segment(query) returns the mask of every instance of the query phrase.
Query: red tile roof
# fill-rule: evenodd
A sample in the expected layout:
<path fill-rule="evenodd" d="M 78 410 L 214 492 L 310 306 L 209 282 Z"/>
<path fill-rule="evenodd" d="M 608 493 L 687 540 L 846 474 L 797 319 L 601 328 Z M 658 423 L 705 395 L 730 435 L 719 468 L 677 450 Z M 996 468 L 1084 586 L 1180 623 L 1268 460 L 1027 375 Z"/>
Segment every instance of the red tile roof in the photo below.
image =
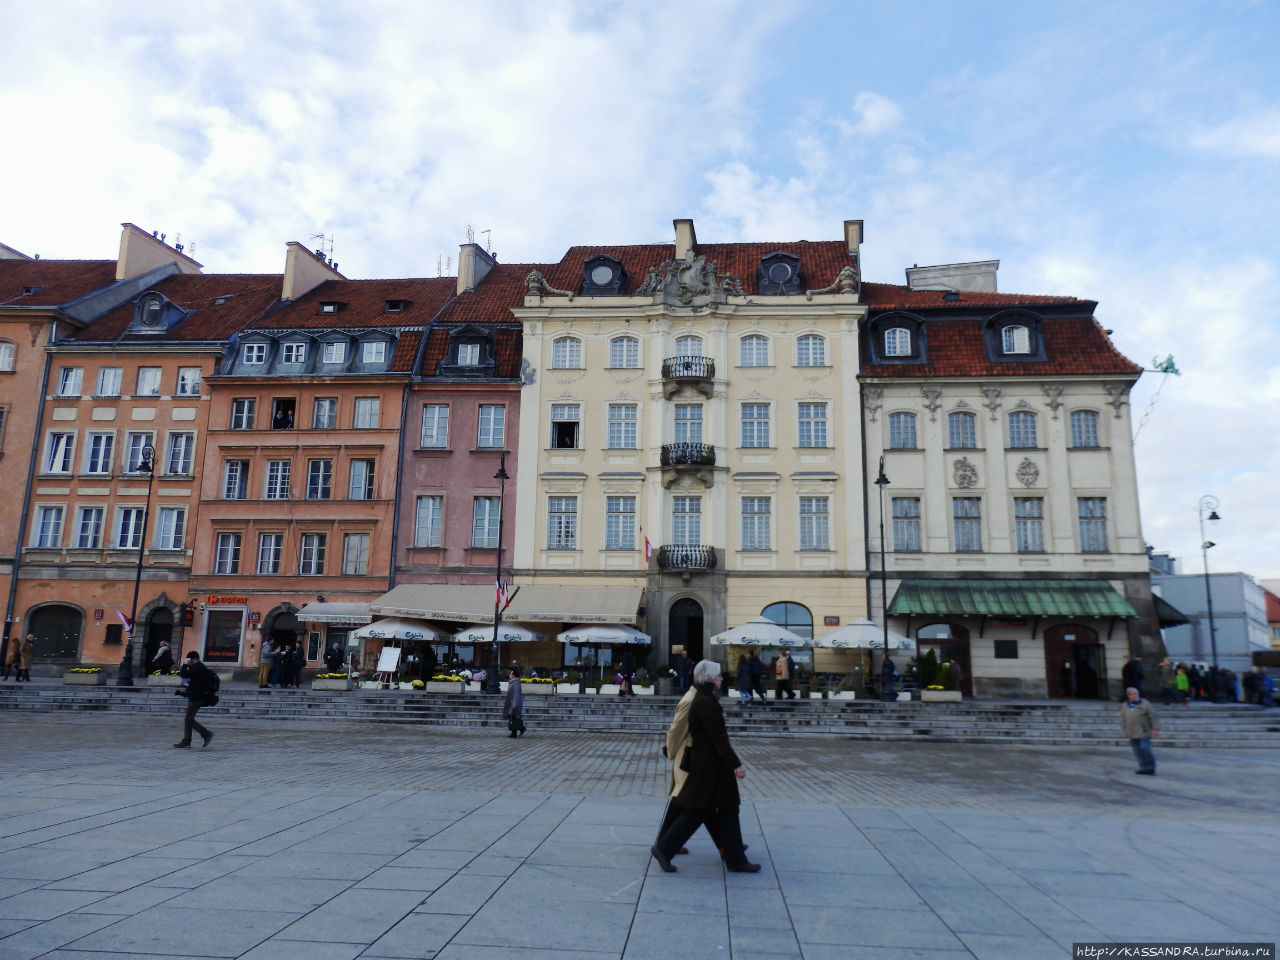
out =
<path fill-rule="evenodd" d="M 407 331 L 399 335 L 389 368 L 390 372 L 405 373 L 411 372 L 421 341 L 422 333 L 417 331 Z"/>
<path fill-rule="evenodd" d="M 254 324 L 254 329 L 283 329 L 346 328 L 399 326 L 425 326 L 456 293 L 456 277 L 358 280 L 329 280 Z M 324 302 L 338 302 L 346 305 L 336 314 L 319 314 L 319 305 Z M 408 306 L 400 313 L 387 313 L 385 307 L 387 300 L 408 300 Z"/>
<path fill-rule="evenodd" d="M 945 291 L 923 290 L 912 290 L 904 285 L 873 283 L 863 283 L 861 290 L 862 301 L 875 310 L 897 309 L 916 310 L 932 308 L 981 307 L 1007 307 L 1019 305 L 1060 304 L 1096 304 L 1092 301 L 1081 301 L 1074 297 L 1034 295 L 1011 293 L 995 293 L 972 291 L 958 291 L 956 300 L 943 300 Z"/>
<path fill-rule="evenodd" d="M 1280 623 L 1280 597 L 1263 587 L 1266 605 L 1266 616 L 1269 624 Z"/>
<path fill-rule="evenodd" d="M 38 260 L 18 260 L 0 259 L 0 306 L 49 307 L 63 304 L 115 282 L 116 261 Z M 23 287 L 38 287 L 37 293 L 23 295 Z"/>
<path fill-rule="evenodd" d="M 519 375 L 522 358 L 522 329 L 519 324 L 509 323 L 495 328 L 495 377 L 514 380 Z M 450 339 L 449 330 L 455 324 L 438 325 L 431 330 L 420 373 L 429 377 L 435 375 L 439 363 L 446 356 Z"/>
<path fill-rule="evenodd" d="M 214 274 L 210 275 L 177 275 L 164 279 L 151 288 L 163 294 L 180 307 L 190 312 L 189 316 L 164 335 L 127 333 L 134 316 L 134 301 L 123 304 L 69 338 L 83 342 L 122 341 L 129 342 L 158 342 L 222 340 L 238 332 L 263 315 L 278 301 L 282 283 L 281 275 Z M 213 301 L 224 296 L 230 296 L 226 303 L 218 304 Z"/>

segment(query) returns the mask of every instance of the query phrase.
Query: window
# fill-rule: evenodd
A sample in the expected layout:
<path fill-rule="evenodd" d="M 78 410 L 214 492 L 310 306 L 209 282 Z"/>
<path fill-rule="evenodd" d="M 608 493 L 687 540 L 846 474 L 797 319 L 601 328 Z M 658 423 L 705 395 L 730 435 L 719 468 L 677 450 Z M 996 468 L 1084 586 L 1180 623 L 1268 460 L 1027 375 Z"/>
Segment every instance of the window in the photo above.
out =
<path fill-rule="evenodd" d="M 384 363 L 386 358 L 386 352 L 387 342 L 379 340 L 377 341 L 369 341 L 362 344 L 362 362 L 367 364 Z"/>
<path fill-rule="evenodd" d="M 118 508 L 115 542 L 116 549 L 123 549 L 137 550 L 142 546 L 142 531 L 144 520 L 144 509 L 140 507 Z"/>
<path fill-rule="evenodd" d="M 14 369 L 15 356 L 15 348 L 13 343 L 5 341 L 0 341 L 0 371 L 11 371 Z"/>
<path fill-rule="evenodd" d="M 64 367 L 59 370 L 57 396 L 62 397 L 77 397 L 81 395 L 82 385 L 83 369 L 79 367 Z"/>
<path fill-rule="evenodd" d="M 159 550 L 182 550 L 184 543 L 186 508 L 170 507 L 160 507 L 157 512 L 157 522 L 155 540 L 155 548 Z"/>
<path fill-rule="evenodd" d="M 815 335 L 807 335 L 797 338 L 796 355 L 796 366 L 813 367 L 826 365 L 825 354 L 825 341 L 823 337 Z"/>
<path fill-rule="evenodd" d="M 338 364 L 345 363 L 346 357 L 346 344 L 343 342 L 324 342 L 323 347 L 322 362 L 325 364 Z"/>
<path fill-rule="evenodd" d="M 100 507 L 81 507 L 78 512 L 76 532 L 75 547 L 79 549 L 95 549 L 100 548 L 104 516 L 104 509 Z"/>
<path fill-rule="evenodd" d="M 1030 354 L 1030 337 L 1028 327 L 1020 325 L 1010 325 L 1002 328 L 1001 335 L 1002 351 L 1006 354 Z"/>
<path fill-rule="evenodd" d="M 281 362 L 288 364 L 293 364 L 304 363 L 306 356 L 306 345 L 303 343 L 285 343 L 282 348 Z"/>
<path fill-rule="evenodd" d="M 242 349 L 242 363 L 249 365 L 260 365 L 266 363 L 267 345 L 264 343 L 250 343 L 244 345 Z"/>
<path fill-rule="evenodd" d="M 230 428 L 234 430 L 252 430 L 254 426 L 256 407 L 256 399 L 249 398 L 232 399 L 231 411 Z"/>
<path fill-rule="evenodd" d="M 473 502 L 472 548 L 496 549 L 498 545 L 499 531 L 499 497 L 476 497 Z"/>
<path fill-rule="evenodd" d="M 338 398 L 315 398 L 313 406 L 313 429 L 335 429 L 337 425 Z"/>
<path fill-rule="evenodd" d="M 122 379 L 122 368 L 116 367 L 99 367 L 95 395 L 102 397 L 116 397 L 120 395 Z"/>
<path fill-rule="evenodd" d="M 37 508 L 36 515 L 36 523 L 33 532 L 33 546 L 39 548 L 57 548 L 61 546 L 64 506 L 42 506 Z"/>
<path fill-rule="evenodd" d="M 889 328 L 884 333 L 884 356 L 890 357 L 911 356 L 911 332 L 908 328 L 900 327 Z"/>
<path fill-rule="evenodd" d="M 919 552 L 921 548 L 920 499 L 915 497 L 892 497 L 893 548 L 895 552 Z"/>
<path fill-rule="evenodd" d="M 150 472 L 153 467 L 144 470 L 144 465 L 146 449 L 152 442 L 152 435 L 148 433 L 127 433 L 124 469 L 127 474 L 135 474 Z"/>
<path fill-rule="evenodd" d="M 696 496 L 685 497 L 679 496 L 673 498 L 672 541 L 674 545 L 701 545 L 700 527 L 700 508 L 701 498 Z"/>
<path fill-rule="evenodd" d="M 742 448 L 766 448 L 770 446 L 769 429 L 769 404 L 745 403 L 741 405 L 741 428 Z"/>
<path fill-rule="evenodd" d="M 299 575 L 308 576 L 316 576 L 323 575 L 324 571 L 327 536 L 323 534 L 303 534 L 301 538 L 301 546 L 299 564 Z"/>
<path fill-rule="evenodd" d="M 441 537 L 443 506 L 443 496 L 419 496 L 417 500 L 414 543 L 414 547 L 441 547 Z"/>
<path fill-rule="evenodd" d="M 742 550 L 747 551 L 766 551 L 771 549 L 770 532 L 771 497 L 743 497 L 741 501 L 742 511 Z"/>
<path fill-rule="evenodd" d="M 344 534 L 342 569 L 344 575 L 360 576 L 367 575 L 369 571 L 369 556 L 370 538 L 369 534 Z"/>
<path fill-rule="evenodd" d="M 264 533 L 259 535 L 259 541 L 256 568 L 258 574 L 275 575 L 281 573 L 281 568 L 283 548 L 283 533 Z"/>
<path fill-rule="evenodd" d="M 214 574 L 237 574 L 239 571 L 242 542 L 242 535 L 238 533 L 217 534 Z"/>
<path fill-rule="evenodd" d="M 339 312 L 340 306 L 339 302 L 320 302 L 318 313 L 321 315 L 333 315 Z"/>
<path fill-rule="evenodd" d="M 264 490 L 264 498 L 271 500 L 284 500 L 289 499 L 290 493 L 291 460 L 267 460 Z"/>
<path fill-rule="evenodd" d="M 686 335 L 675 338 L 676 357 L 701 357 L 703 353 L 703 342 L 700 337 L 692 335 Z"/>
<path fill-rule="evenodd" d="M 1009 447 L 1014 448 L 1035 448 L 1037 444 L 1036 414 L 1023 411 L 1018 411 L 1009 414 L 1008 420 L 1009 428 Z"/>
<path fill-rule="evenodd" d="M 1015 638 L 1014 640 L 994 640 L 994 657 L 997 659 L 1018 659 L 1018 642 Z"/>
<path fill-rule="evenodd" d="M 966 412 L 954 412 L 948 415 L 948 447 L 954 449 L 976 449 L 976 415 Z"/>
<path fill-rule="evenodd" d="M 249 467 L 249 460 L 227 460 L 224 464 L 223 499 L 234 500 L 242 500 L 247 498 L 247 486 Z"/>
<path fill-rule="evenodd" d="M 86 454 L 85 471 L 90 474 L 110 474 L 112 470 L 114 445 L 114 434 L 104 433 L 90 433 L 88 440 L 88 448 Z"/>
<path fill-rule="evenodd" d="M 637 449 L 637 415 L 638 407 L 634 404 L 609 404 L 608 435 L 608 447 L 616 449 Z"/>
<path fill-rule="evenodd" d="M 800 604 L 792 602 L 780 602 L 770 604 L 761 611 L 761 616 L 790 631 L 805 639 L 811 639 L 813 635 L 813 617 L 811 611 L 806 607 Z"/>
<path fill-rule="evenodd" d="M 636 368 L 640 367 L 639 356 L 639 344 L 637 338 L 626 336 L 614 338 L 610 343 L 609 354 L 609 367 L 614 368 Z"/>
<path fill-rule="evenodd" d="M 823 402 L 805 402 L 799 404 L 798 441 L 798 446 L 804 448 L 827 448 L 827 404 Z"/>
<path fill-rule="evenodd" d="M 354 415 L 353 426 L 357 429 L 375 429 L 379 426 L 380 404 L 379 398 L 374 397 L 370 398 L 357 398 L 354 403 Z"/>
<path fill-rule="evenodd" d="M 331 498 L 332 472 L 332 459 L 310 459 L 308 463 L 308 474 L 306 492 L 306 500 L 326 500 Z"/>
<path fill-rule="evenodd" d="M 605 550 L 633 550 L 635 546 L 635 526 L 636 498 L 632 496 L 612 496 L 606 498 Z"/>
<path fill-rule="evenodd" d="M 703 409 L 701 404 L 676 404 L 674 412 L 674 438 L 676 443 L 701 443 L 703 435 Z"/>
<path fill-rule="evenodd" d="M 551 431 L 550 446 L 554 449 L 575 449 L 579 447 L 580 405 L 576 404 L 553 404 L 551 411 Z"/>
<path fill-rule="evenodd" d="M 375 461 L 371 459 L 353 459 L 350 463 L 350 471 L 348 491 L 348 499 L 355 500 L 373 500 L 375 495 Z"/>
<path fill-rule="evenodd" d="M 889 449 L 917 449 L 916 434 L 916 415 L 912 413 L 893 413 L 888 416 L 889 438 Z"/>
<path fill-rule="evenodd" d="M 501 448 L 504 443 L 505 415 L 505 407 L 501 405 L 491 405 L 481 404 L 479 408 L 477 448 Z"/>
<path fill-rule="evenodd" d="M 153 396 L 159 396 L 161 384 L 161 367 L 139 367 L 135 395 L 140 397 Z"/>
<path fill-rule="evenodd" d="M 1077 498 L 1080 539 L 1082 552 L 1106 552 L 1108 548 L 1106 524 L 1106 498 Z"/>
<path fill-rule="evenodd" d="M 1075 448 L 1095 448 L 1099 446 L 1098 423 L 1098 414 L 1093 411 L 1081 410 L 1070 413 L 1071 446 Z"/>
<path fill-rule="evenodd" d="M 577 497 L 549 497 L 548 502 L 548 539 L 547 550 L 576 550 L 577 510 Z"/>
<path fill-rule="evenodd" d="M 293 429 L 295 422 L 296 399 L 291 397 L 277 397 L 272 400 L 271 430 L 287 429 Z"/>
<path fill-rule="evenodd" d="M 470 343 L 461 343 L 457 345 L 457 362 L 459 366 L 479 366 L 480 362 L 480 344 L 474 342 Z"/>
<path fill-rule="evenodd" d="M 192 432 L 170 433 L 168 440 L 168 452 L 166 460 L 166 473 L 170 475 L 188 476 L 192 474 L 195 436 Z"/>
<path fill-rule="evenodd" d="M 421 439 L 421 448 L 443 449 L 447 447 L 450 407 L 445 404 L 424 404 L 423 409 Z"/>
<path fill-rule="evenodd" d="M 1043 500 L 1039 498 L 1014 498 L 1015 528 L 1016 549 L 1018 553 L 1044 552 L 1043 521 Z"/>
<path fill-rule="evenodd" d="M 807 551 L 824 551 L 829 549 L 829 499 L 825 497 L 800 497 L 799 502 L 799 516 L 800 520 L 799 539 L 799 549 Z"/>
<path fill-rule="evenodd" d="M 981 527 L 981 498 L 958 497 L 953 499 L 953 520 L 955 547 L 956 552 L 977 552 L 982 550 Z"/>
<path fill-rule="evenodd" d="M 768 339 L 761 335 L 749 335 L 741 338 L 739 345 L 739 365 L 745 367 L 761 367 L 769 365 L 768 348 Z"/>
<path fill-rule="evenodd" d="M 200 392 L 201 372 L 201 367 L 179 367 L 177 375 L 177 385 L 176 396 L 198 396 Z"/>
<path fill-rule="evenodd" d="M 45 473 L 68 474 L 72 472 L 72 462 L 75 434 L 68 432 L 49 433 L 45 463 Z"/>
<path fill-rule="evenodd" d="M 554 340 L 552 346 L 552 359 L 551 368 L 556 369 L 577 369 L 582 367 L 582 341 L 574 337 L 561 337 Z"/>

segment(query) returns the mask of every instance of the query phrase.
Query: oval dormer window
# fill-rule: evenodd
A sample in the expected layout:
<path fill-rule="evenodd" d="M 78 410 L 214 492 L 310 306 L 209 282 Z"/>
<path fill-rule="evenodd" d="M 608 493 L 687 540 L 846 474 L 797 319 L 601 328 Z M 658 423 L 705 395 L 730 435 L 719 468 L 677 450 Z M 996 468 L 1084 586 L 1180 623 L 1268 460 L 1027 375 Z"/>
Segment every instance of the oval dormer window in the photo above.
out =
<path fill-rule="evenodd" d="M 163 299 L 156 294 L 145 298 L 142 303 L 139 322 L 146 327 L 156 327 L 160 325 L 163 311 Z"/>
<path fill-rule="evenodd" d="M 1002 351 L 1006 354 L 1030 354 L 1030 338 L 1029 329 L 1022 325 L 1010 325 L 1003 328 L 1001 332 L 1002 338 Z"/>

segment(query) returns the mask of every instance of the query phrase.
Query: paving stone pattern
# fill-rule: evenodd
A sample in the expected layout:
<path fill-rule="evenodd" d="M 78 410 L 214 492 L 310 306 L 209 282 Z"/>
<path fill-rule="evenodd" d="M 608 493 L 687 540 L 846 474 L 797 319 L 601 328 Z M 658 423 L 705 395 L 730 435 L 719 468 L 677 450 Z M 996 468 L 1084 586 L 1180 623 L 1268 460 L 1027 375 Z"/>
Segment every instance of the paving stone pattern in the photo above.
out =
<path fill-rule="evenodd" d="M 332 960 L 411 958 L 824 958 L 1063 958 L 1075 940 L 1181 940 L 1276 941 L 1280 827 L 1273 816 L 1280 775 L 1275 751 L 1158 750 L 1159 776 L 1136 778 L 1128 750 L 739 738 L 735 744 L 748 768 L 741 822 L 758 875 L 726 874 L 705 833 L 695 837 L 676 874 L 663 874 L 647 855 L 662 808 L 667 769 L 654 737 L 537 731 L 516 742 L 494 731 L 219 719 L 209 750 L 177 751 L 172 717 L 0 714 L 0 960 L 121 960 L 125 957 Z"/>

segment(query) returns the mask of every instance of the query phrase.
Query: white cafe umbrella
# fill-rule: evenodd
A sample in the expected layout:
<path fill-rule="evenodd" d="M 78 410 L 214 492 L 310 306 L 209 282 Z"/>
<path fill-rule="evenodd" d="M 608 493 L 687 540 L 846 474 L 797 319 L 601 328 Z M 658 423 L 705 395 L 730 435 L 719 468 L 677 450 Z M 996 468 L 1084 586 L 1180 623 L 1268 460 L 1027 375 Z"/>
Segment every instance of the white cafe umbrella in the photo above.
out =
<path fill-rule="evenodd" d="M 856 619 L 845 626 L 833 631 L 814 638 L 813 646 L 817 648 L 843 648 L 884 649 L 884 631 L 883 627 L 867 619 Z M 916 645 L 911 639 L 893 631 L 888 631 L 889 650 L 914 650 Z"/>
<path fill-rule="evenodd" d="M 762 616 L 758 616 L 738 626 L 714 635 L 710 639 L 711 645 L 751 645 L 773 647 L 803 647 L 811 642 L 782 627 L 771 620 Z"/>
<path fill-rule="evenodd" d="M 497 641 L 511 643 L 544 642 L 547 637 L 512 623 L 501 623 L 498 628 Z M 453 643 L 471 645 L 492 643 L 494 636 L 494 626 L 485 624 L 465 628 L 452 635 Z"/>
<path fill-rule="evenodd" d="M 438 639 L 436 631 L 425 622 L 393 618 L 386 618 L 361 627 L 351 632 L 349 638 L 368 639 L 425 640 L 434 641 Z"/>
<path fill-rule="evenodd" d="M 591 644 L 610 645 L 614 644 L 643 645 L 651 644 L 652 637 L 632 627 L 624 625 L 589 625 L 570 629 L 558 635 L 558 641 L 568 644 Z"/>

